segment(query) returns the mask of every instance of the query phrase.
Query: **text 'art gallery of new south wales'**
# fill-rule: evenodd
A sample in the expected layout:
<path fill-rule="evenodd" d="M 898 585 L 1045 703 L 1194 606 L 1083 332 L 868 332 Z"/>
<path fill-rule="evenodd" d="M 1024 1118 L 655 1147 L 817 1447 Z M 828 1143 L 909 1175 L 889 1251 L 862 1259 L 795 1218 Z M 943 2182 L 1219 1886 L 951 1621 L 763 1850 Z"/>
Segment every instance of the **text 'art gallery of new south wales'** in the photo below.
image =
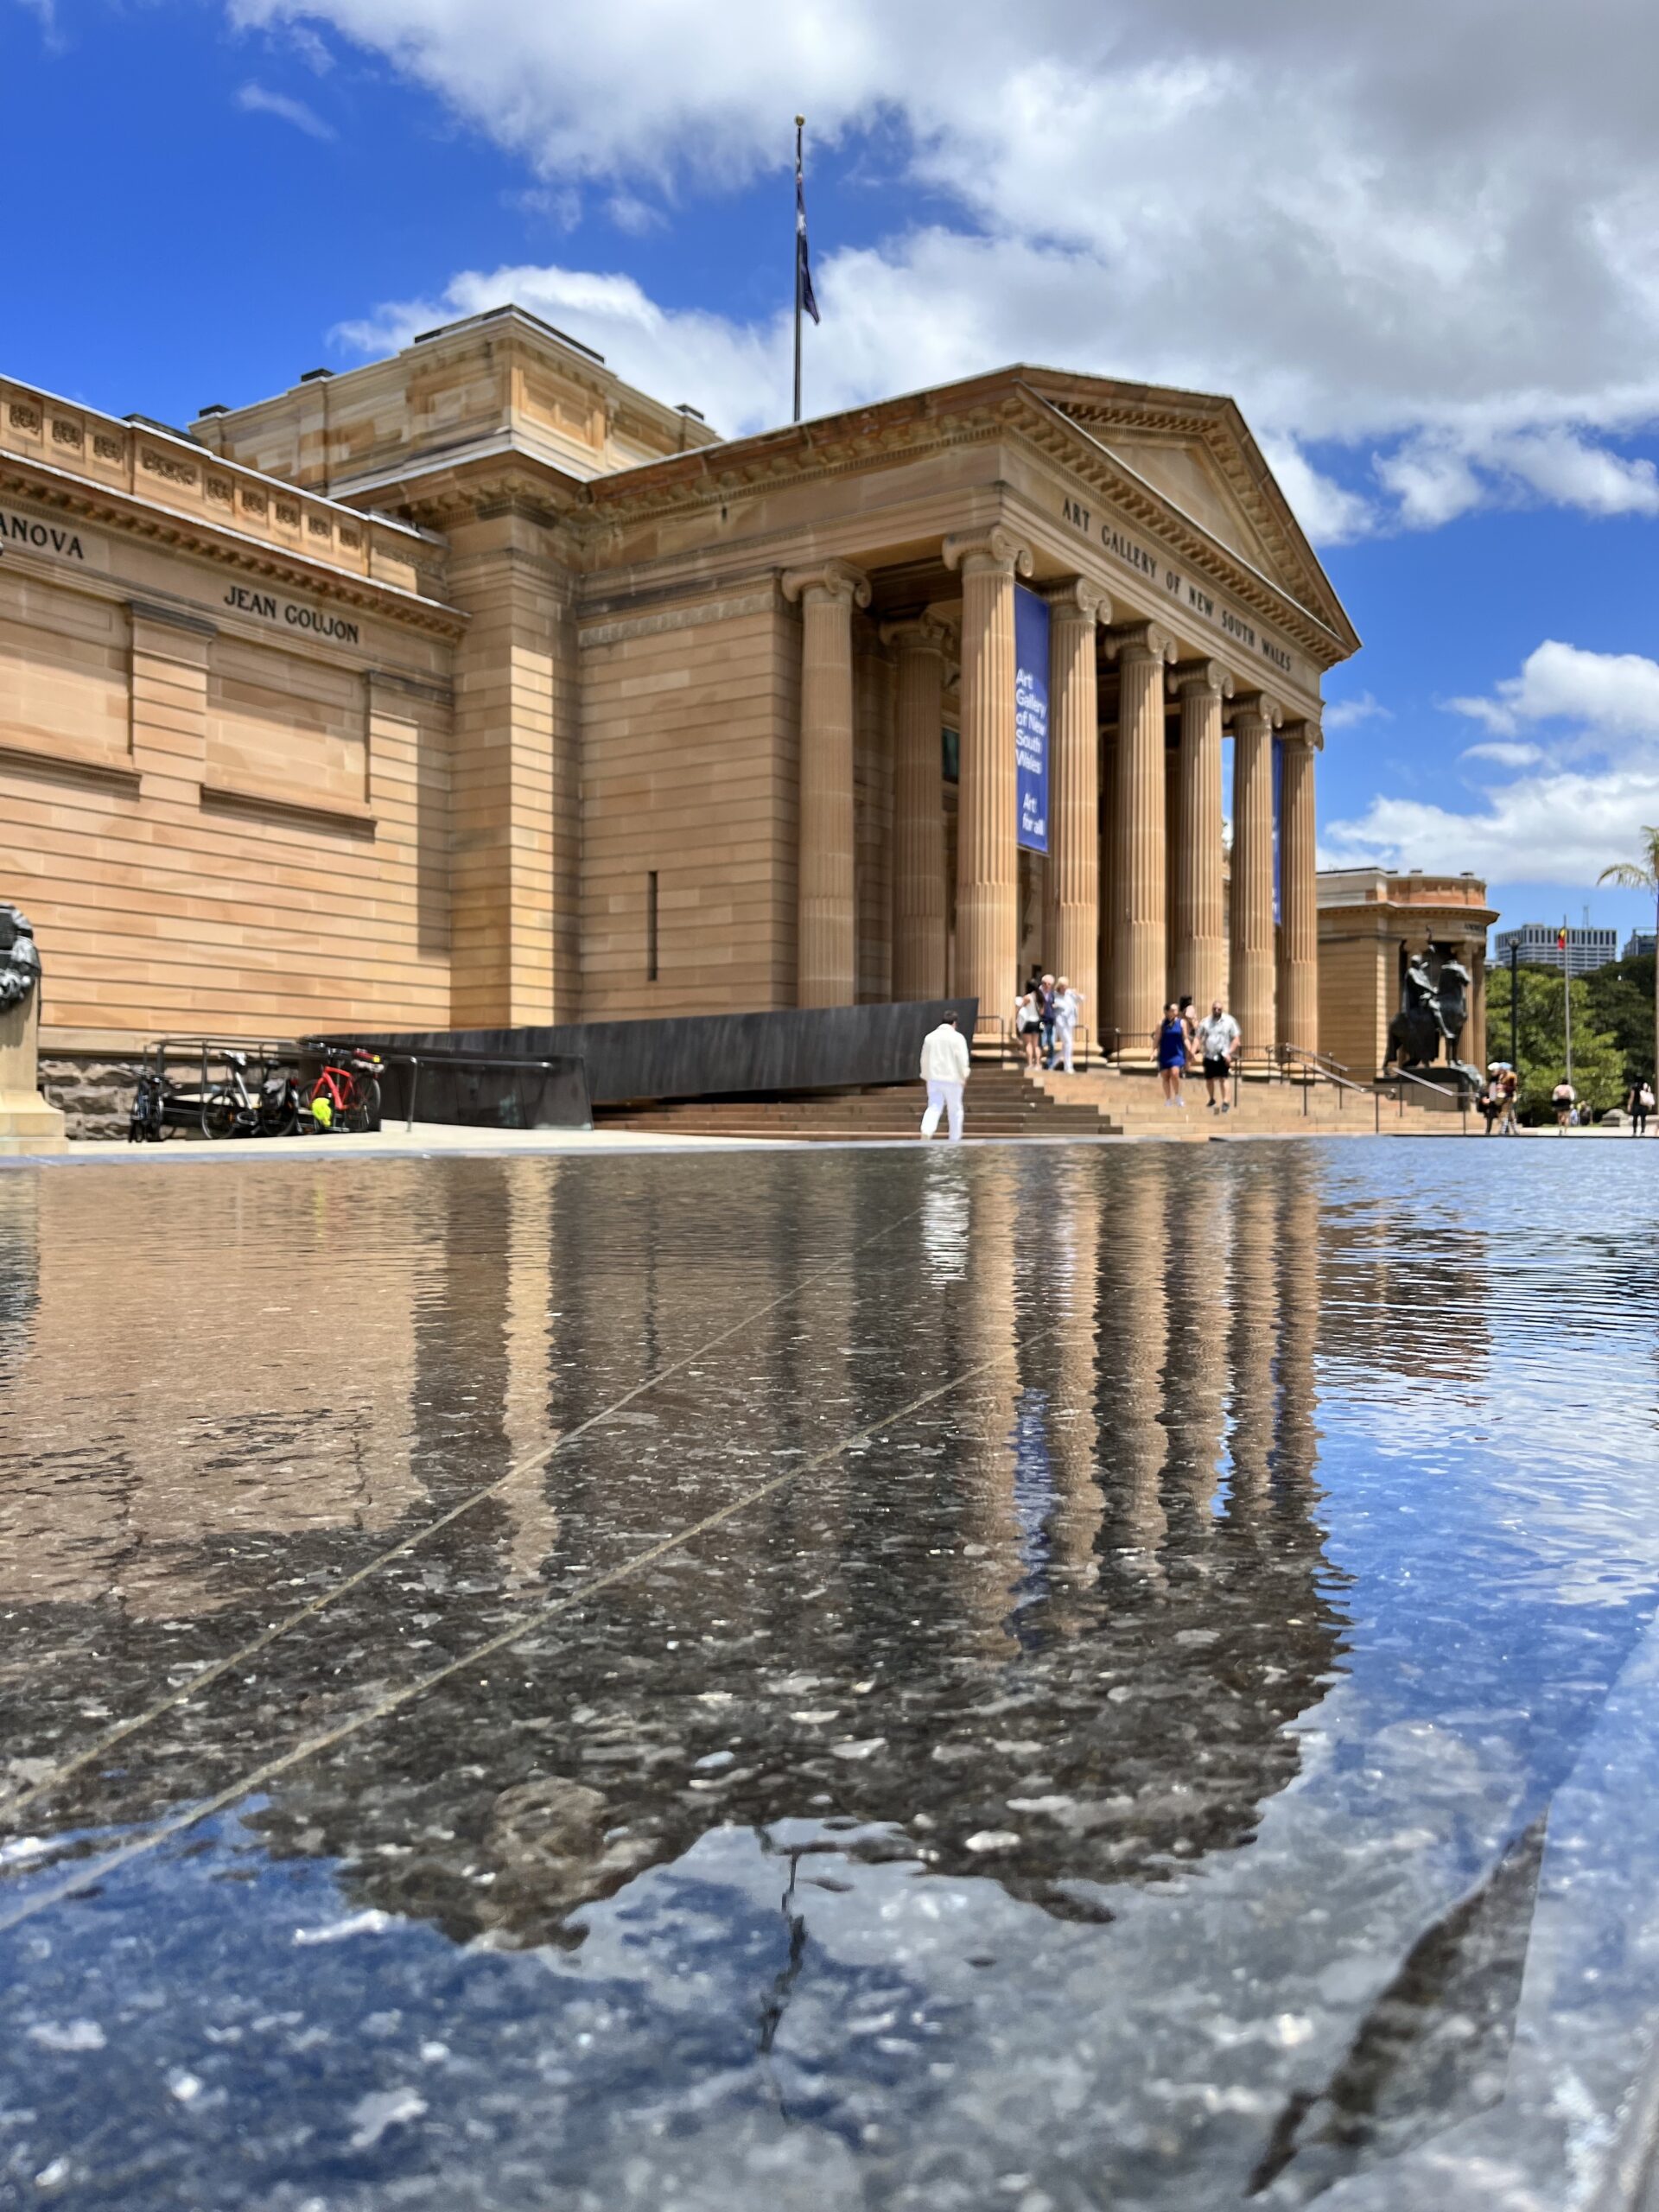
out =
<path fill-rule="evenodd" d="M 1323 673 L 1357 649 L 1357 635 L 1232 401 L 1022 365 L 735 441 L 624 384 L 582 346 L 511 307 L 438 329 L 395 356 L 174 430 L 0 381 L 0 895 L 27 911 L 44 963 L 42 1053 L 130 1052 L 156 1035 L 431 1032 L 972 995 L 986 1021 L 1007 1019 L 1018 979 L 1036 959 L 1083 991 L 1086 1027 L 1144 1052 L 1166 995 L 1227 994 L 1249 1046 L 1319 1046 L 1314 796 Z"/>

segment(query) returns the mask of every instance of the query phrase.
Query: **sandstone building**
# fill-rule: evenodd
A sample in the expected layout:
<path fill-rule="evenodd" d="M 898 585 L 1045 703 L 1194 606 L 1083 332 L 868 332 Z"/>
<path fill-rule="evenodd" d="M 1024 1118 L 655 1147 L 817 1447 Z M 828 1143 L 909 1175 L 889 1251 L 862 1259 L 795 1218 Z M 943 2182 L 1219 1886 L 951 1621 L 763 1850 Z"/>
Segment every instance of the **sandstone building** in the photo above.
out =
<path fill-rule="evenodd" d="M 0 891 L 30 913 L 48 971 L 41 1045 L 48 1052 L 126 1051 L 162 1033 L 287 1037 L 320 1029 L 469 1027 L 976 993 L 985 1016 L 1006 1015 L 1021 963 L 1039 955 L 1084 990 L 1090 1028 L 1144 1040 L 1167 992 L 1229 990 L 1251 1046 L 1319 1044 L 1313 797 L 1323 674 L 1359 641 L 1232 402 L 1023 366 L 740 440 L 627 386 L 580 344 L 511 307 L 434 331 L 391 359 L 198 419 L 188 434 L 0 382 Z M 1015 813 L 1015 632 L 1036 594 L 1049 638 L 1047 851 L 1024 849 Z M 1227 896 L 1223 813 L 1234 823 Z"/>

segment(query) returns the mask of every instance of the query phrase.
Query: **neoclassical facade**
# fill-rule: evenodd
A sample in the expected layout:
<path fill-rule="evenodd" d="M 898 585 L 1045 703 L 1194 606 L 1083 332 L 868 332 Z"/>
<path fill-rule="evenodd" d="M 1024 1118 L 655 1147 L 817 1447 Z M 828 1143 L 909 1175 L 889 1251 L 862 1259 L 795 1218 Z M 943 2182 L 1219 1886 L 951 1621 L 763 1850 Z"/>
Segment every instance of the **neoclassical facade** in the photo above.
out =
<path fill-rule="evenodd" d="M 1021 366 L 737 441 L 620 383 L 598 356 L 516 308 L 434 331 L 393 358 L 174 429 L 0 382 L 0 892 L 29 911 L 47 967 L 43 1050 L 123 1051 L 158 1033 L 285 1036 L 329 1027 L 480 1027 L 967 994 L 1004 1017 L 1024 963 L 1039 957 L 1085 993 L 1087 1026 L 1142 1047 L 1166 994 L 1228 992 L 1250 1045 L 1319 1046 L 1314 793 L 1323 674 L 1359 640 L 1230 400 Z M 1049 772 L 1046 851 L 1024 849 L 1016 810 L 1016 596 L 1029 591 L 1046 609 Z"/>

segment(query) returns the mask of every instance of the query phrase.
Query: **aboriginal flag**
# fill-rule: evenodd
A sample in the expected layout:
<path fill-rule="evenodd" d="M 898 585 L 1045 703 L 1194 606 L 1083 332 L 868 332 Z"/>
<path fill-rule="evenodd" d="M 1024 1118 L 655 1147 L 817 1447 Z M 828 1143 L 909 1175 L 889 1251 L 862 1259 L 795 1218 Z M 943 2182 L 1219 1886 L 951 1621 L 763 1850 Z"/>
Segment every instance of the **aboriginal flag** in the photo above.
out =
<path fill-rule="evenodd" d="M 1564 951 L 1567 947 L 1568 935 L 1567 927 L 1564 924 L 1558 930 L 1556 940 L 1558 949 Z"/>

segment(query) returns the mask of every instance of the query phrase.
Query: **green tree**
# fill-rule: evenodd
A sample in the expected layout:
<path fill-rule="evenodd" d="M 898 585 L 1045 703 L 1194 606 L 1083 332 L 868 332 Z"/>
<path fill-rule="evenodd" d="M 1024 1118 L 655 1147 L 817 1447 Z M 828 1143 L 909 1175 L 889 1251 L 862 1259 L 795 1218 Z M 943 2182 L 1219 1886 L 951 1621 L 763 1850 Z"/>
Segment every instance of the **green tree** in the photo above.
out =
<path fill-rule="evenodd" d="M 1597 1028 L 1611 1034 L 1624 1058 L 1625 1087 L 1653 1076 L 1656 1068 L 1654 1005 L 1656 959 L 1652 954 L 1611 963 L 1590 975 L 1586 981 L 1592 1020 Z"/>
<path fill-rule="evenodd" d="M 1551 1093 L 1566 1071 L 1565 1024 L 1561 975 L 1556 969 L 1520 967 L 1516 976 L 1519 1004 L 1519 1107 L 1522 1120 L 1535 1122 L 1552 1118 Z M 1599 1113 L 1623 1103 L 1626 1088 L 1623 1055 L 1613 1037 L 1597 1027 L 1592 1014 L 1586 978 L 1574 978 L 1570 984 L 1573 1036 L 1573 1081 L 1580 1099 Z M 1490 1056 L 1509 1058 L 1511 1028 L 1510 970 L 1507 963 L 1489 971 L 1487 1034 Z"/>
<path fill-rule="evenodd" d="M 1659 825 L 1643 825 L 1637 842 L 1637 858 L 1614 863 L 1601 872 L 1598 881 L 1613 883 L 1625 888 L 1646 891 L 1659 904 Z M 1649 1039 L 1653 1049 L 1643 1072 L 1651 1073 L 1659 1065 L 1659 961 L 1655 963 L 1653 1011 L 1653 1027 Z"/>

